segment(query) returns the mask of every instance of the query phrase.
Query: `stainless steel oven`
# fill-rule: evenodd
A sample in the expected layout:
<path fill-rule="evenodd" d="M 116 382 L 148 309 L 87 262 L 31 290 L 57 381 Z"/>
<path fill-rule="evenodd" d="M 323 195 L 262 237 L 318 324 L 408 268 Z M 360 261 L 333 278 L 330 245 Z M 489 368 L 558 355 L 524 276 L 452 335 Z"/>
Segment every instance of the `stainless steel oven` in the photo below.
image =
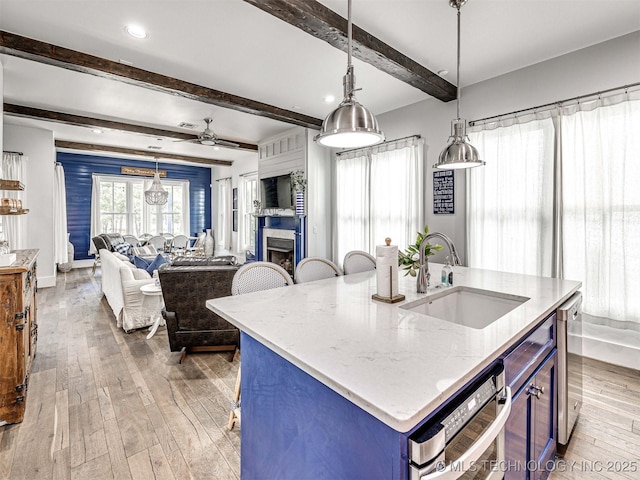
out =
<path fill-rule="evenodd" d="M 413 480 L 474 479 L 501 479 L 504 475 L 504 427 L 511 409 L 511 392 L 504 380 L 504 370 L 502 364 L 496 364 L 493 368 L 460 392 L 442 410 L 410 436 L 408 445 L 410 464 L 409 478 Z"/>

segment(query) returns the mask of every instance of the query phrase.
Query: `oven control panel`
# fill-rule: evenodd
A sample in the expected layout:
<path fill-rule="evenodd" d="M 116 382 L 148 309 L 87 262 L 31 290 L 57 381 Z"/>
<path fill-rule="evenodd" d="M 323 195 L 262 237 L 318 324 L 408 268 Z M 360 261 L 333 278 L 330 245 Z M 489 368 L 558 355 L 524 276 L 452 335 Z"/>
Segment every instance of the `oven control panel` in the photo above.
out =
<path fill-rule="evenodd" d="M 494 398 L 496 394 L 496 387 L 494 378 L 490 378 L 454 409 L 441 423 L 445 430 L 445 437 L 447 441 L 457 434 L 460 429 L 488 402 Z"/>

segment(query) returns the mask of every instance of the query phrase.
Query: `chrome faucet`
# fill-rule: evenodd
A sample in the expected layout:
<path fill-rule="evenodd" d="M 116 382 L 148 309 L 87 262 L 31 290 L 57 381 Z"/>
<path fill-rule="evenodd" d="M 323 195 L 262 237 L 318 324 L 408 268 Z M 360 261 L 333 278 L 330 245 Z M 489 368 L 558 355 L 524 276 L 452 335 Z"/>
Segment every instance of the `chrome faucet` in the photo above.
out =
<path fill-rule="evenodd" d="M 428 260 L 425 254 L 426 245 L 431 238 L 438 237 L 442 239 L 449 250 L 452 261 L 454 266 L 458 266 L 462 265 L 454 245 L 450 238 L 445 234 L 437 232 L 433 232 L 425 236 L 419 247 L 419 269 L 417 275 L 417 293 L 426 293 L 429 284 L 430 276 Z"/>

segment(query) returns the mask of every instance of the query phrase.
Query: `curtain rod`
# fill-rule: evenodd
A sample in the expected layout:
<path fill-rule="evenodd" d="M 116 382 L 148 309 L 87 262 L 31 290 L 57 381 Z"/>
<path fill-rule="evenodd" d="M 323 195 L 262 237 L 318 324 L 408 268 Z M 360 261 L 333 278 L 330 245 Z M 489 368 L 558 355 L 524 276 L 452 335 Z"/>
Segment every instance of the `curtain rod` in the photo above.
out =
<path fill-rule="evenodd" d="M 254 171 L 245 173 L 239 175 L 240 177 L 244 177 L 252 175 L 258 174 L 258 171 Z"/>
<path fill-rule="evenodd" d="M 3 153 L 12 154 L 16 154 L 20 156 L 22 156 L 24 155 L 23 152 L 11 151 L 4 151 L 3 149 Z"/>
<path fill-rule="evenodd" d="M 562 104 L 569 102 L 579 101 L 583 99 L 592 97 L 621 90 L 626 90 L 640 85 L 640 81 L 635 83 L 629 84 L 622 86 L 595 92 L 594 93 L 582 95 L 537 106 L 497 115 L 475 120 L 469 122 L 469 126 L 473 126 L 479 123 L 483 123 L 489 120 L 492 120 L 528 112 L 535 112 L 536 110 L 554 106 L 562 106 Z"/>
<path fill-rule="evenodd" d="M 233 178 L 230 176 L 228 177 L 226 177 L 215 180 L 217 182 L 224 180 L 231 179 Z"/>
<path fill-rule="evenodd" d="M 417 134 L 416 135 L 412 135 L 399 138 L 379 143 L 380 144 L 373 145 L 369 147 L 361 147 L 353 149 L 347 150 L 342 151 L 337 153 L 336 155 L 340 155 L 360 150 L 364 150 L 365 149 L 379 147 L 377 146 L 389 144 L 412 138 L 419 139 L 421 138 L 421 135 Z"/>

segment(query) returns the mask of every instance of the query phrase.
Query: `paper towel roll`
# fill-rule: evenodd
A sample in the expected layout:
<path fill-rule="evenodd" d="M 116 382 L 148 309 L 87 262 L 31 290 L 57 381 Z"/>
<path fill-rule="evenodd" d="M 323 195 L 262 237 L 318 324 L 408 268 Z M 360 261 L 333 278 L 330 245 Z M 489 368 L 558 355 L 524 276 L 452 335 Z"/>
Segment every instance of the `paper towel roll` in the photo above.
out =
<path fill-rule="evenodd" d="M 389 244 L 376 246 L 376 270 L 377 296 L 390 298 L 398 295 L 398 246 Z"/>

